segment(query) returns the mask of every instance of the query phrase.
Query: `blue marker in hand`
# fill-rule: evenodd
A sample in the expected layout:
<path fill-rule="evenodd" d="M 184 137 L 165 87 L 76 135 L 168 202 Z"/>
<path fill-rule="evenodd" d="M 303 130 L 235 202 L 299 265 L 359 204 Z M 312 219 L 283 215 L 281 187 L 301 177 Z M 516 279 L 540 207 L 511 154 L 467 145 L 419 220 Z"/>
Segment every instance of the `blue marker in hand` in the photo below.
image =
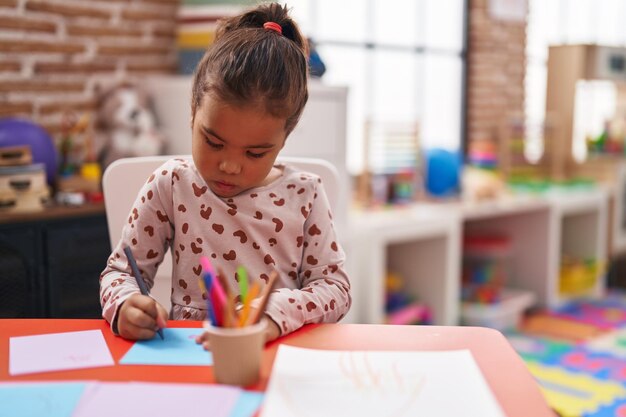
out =
<path fill-rule="evenodd" d="M 131 251 L 130 247 L 124 247 L 124 252 L 127 257 L 132 271 L 136 281 L 140 289 L 141 294 L 144 295 L 149 296 L 149 293 L 147 287 L 139 270 L 134 257 Z M 162 329 L 158 329 L 157 332 L 162 339 L 164 339 L 163 333 Z"/>

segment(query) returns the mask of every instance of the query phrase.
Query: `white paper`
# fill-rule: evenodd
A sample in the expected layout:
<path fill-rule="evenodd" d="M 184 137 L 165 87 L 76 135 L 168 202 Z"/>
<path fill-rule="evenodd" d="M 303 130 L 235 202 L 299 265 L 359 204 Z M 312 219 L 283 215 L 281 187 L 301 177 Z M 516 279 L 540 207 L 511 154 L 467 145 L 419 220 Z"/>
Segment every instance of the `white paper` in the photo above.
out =
<path fill-rule="evenodd" d="M 82 331 L 15 337 L 10 337 L 9 360 L 9 375 L 15 375 L 52 371 L 86 368 L 115 365 L 101 330 Z"/>
<path fill-rule="evenodd" d="M 276 357 L 262 410 L 263 417 L 281 417 L 294 416 L 321 417 L 370 416 L 374 417 L 429 416 L 455 417 L 462 416 L 505 417 L 469 350 L 445 351 L 337 351 L 304 349 L 281 344 Z"/>

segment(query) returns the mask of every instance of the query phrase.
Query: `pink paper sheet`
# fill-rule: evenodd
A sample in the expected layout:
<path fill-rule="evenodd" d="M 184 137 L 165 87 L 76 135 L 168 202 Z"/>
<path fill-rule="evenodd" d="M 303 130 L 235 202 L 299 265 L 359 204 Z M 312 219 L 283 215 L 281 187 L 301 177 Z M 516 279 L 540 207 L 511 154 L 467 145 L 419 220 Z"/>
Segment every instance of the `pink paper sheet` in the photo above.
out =
<path fill-rule="evenodd" d="M 73 417 L 112 417 L 163 416 L 183 416 L 204 415 L 214 417 L 229 417 L 242 390 L 235 387 L 217 385 L 189 384 L 147 383 L 135 382 L 133 383 L 101 383 L 87 387 L 78 405 L 74 411 Z"/>

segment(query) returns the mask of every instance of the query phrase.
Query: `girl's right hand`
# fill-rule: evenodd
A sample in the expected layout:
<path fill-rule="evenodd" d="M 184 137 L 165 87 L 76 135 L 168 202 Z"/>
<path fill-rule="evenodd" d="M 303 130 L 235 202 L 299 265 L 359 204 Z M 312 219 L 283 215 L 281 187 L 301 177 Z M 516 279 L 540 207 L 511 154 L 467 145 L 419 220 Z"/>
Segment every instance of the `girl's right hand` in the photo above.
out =
<path fill-rule="evenodd" d="M 119 335 L 127 339 L 137 340 L 153 338 L 158 329 L 166 327 L 166 323 L 168 314 L 165 308 L 158 303 L 153 298 L 140 294 L 134 294 L 124 301 L 118 312 L 117 323 L 117 328 Z"/>

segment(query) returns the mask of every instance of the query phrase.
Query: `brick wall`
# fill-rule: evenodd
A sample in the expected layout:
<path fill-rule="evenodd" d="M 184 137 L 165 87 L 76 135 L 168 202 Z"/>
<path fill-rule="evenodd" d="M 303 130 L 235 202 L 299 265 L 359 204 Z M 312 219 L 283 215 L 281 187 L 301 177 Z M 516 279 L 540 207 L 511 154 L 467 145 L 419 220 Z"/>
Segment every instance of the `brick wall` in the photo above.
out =
<path fill-rule="evenodd" d="M 147 74 L 176 72 L 176 17 L 180 0 L 0 0 L 0 117 L 15 116 L 26 117 L 42 125 L 54 136 L 59 133 L 62 114 L 67 108 L 80 111 L 93 109 L 96 84 L 106 84 L 123 79 L 138 79 Z"/>
<path fill-rule="evenodd" d="M 477 140 L 496 139 L 497 131 L 507 114 L 524 114 L 524 92 L 526 29 L 526 22 L 519 22 L 493 19 L 488 10 L 490 0 L 469 0 L 469 22 L 467 104 L 467 133 L 468 143 Z"/>

